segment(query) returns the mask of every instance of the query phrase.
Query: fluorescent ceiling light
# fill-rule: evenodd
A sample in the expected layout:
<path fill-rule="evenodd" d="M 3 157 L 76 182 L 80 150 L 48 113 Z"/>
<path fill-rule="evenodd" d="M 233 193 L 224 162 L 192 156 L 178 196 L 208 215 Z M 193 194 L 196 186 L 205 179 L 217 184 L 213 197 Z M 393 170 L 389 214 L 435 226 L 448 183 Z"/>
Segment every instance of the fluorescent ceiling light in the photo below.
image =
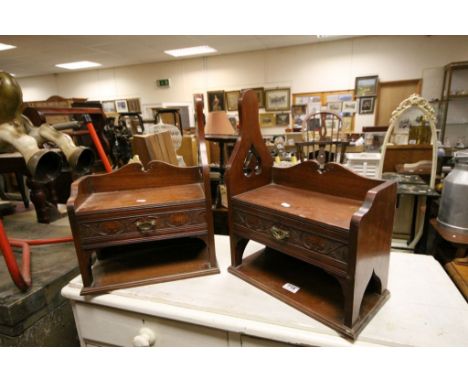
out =
<path fill-rule="evenodd" d="M 79 61 L 77 62 L 66 63 L 54 65 L 57 67 L 72 70 L 87 68 L 101 66 L 101 64 L 89 61 Z"/>
<path fill-rule="evenodd" d="M 217 52 L 217 50 L 211 47 L 207 46 L 195 46 L 197 47 L 192 47 L 179 49 L 169 50 L 163 52 L 167 54 L 175 57 L 179 57 L 197 55 L 211 53 Z"/>
<path fill-rule="evenodd" d="M 16 46 L 0 43 L 0 51 L 12 49 L 16 48 Z"/>

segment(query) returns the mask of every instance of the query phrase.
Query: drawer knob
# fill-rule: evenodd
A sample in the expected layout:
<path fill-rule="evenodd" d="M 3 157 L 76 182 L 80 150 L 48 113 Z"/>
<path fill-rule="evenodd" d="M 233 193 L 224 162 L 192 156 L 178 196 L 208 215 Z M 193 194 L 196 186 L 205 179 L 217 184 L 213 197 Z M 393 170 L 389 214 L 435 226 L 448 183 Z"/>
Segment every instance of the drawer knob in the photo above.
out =
<path fill-rule="evenodd" d="M 154 345 L 156 341 L 156 337 L 154 332 L 150 329 L 145 327 L 140 329 L 139 334 L 134 337 L 133 342 L 133 346 L 138 347 L 150 347 Z"/>
<path fill-rule="evenodd" d="M 156 224 L 156 220 L 152 219 L 153 220 L 147 220 L 137 221 L 136 224 L 137 229 L 141 232 L 147 232 L 154 229 Z"/>
<path fill-rule="evenodd" d="M 275 226 L 272 226 L 270 230 L 273 237 L 277 240 L 283 240 L 289 238 L 290 234 L 289 231 L 284 230 L 279 228 Z"/>

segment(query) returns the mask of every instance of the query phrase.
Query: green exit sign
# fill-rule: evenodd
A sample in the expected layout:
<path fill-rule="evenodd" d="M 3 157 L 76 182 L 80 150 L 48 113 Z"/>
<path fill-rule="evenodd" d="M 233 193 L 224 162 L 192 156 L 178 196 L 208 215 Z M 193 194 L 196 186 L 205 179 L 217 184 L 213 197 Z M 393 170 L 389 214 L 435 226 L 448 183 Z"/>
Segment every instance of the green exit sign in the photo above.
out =
<path fill-rule="evenodd" d="M 160 79 L 156 80 L 157 87 L 166 88 L 170 87 L 170 79 Z"/>

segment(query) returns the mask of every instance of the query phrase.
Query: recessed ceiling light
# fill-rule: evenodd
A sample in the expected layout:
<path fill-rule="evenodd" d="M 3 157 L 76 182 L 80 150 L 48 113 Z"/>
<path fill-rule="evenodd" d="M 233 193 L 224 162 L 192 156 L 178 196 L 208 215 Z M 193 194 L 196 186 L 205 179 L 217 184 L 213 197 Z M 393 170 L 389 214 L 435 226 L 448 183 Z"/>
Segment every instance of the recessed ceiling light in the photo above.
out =
<path fill-rule="evenodd" d="M 16 48 L 16 46 L 0 43 L 0 51 L 12 49 Z"/>
<path fill-rule="evenodd" d="M 89 61 L 79 61 L 77 62 L 66 63 L 54 65 L 57 67 L 72 70 L 87 68 L 101 66 L 101 64 Z"/>
<path fill-rule="evenodd" d="M 197 55 L 211 53 L 217 52 L 217 50 L 211 47 L 207 46 L 195 46 L 197 47 L 192 47 L 179 49 L 169 50 L 163 52 L 167 54 L 175 57 L 179 57 Z"/>

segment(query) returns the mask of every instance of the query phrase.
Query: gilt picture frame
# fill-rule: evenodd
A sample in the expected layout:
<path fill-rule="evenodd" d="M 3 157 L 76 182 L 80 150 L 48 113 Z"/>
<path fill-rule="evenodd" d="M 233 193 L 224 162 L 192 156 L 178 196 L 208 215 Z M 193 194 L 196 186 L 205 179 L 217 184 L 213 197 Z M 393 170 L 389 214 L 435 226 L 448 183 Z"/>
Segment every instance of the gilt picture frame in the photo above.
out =
<path fill-rule="evenodd" d="M 291 104 L 291 99 L 290 94 L 291 96 L 290 88 L 276 88 L 272 89 L 265 89 L 265 111 L 289 111 Z"/>
<path fill-rule="evenodd" d="M 374 76 L 356 77 L 355 82 L 355 97 L 362 97 L 377 96 L 378 84 L 378 76 L 376 75 Z"/>

